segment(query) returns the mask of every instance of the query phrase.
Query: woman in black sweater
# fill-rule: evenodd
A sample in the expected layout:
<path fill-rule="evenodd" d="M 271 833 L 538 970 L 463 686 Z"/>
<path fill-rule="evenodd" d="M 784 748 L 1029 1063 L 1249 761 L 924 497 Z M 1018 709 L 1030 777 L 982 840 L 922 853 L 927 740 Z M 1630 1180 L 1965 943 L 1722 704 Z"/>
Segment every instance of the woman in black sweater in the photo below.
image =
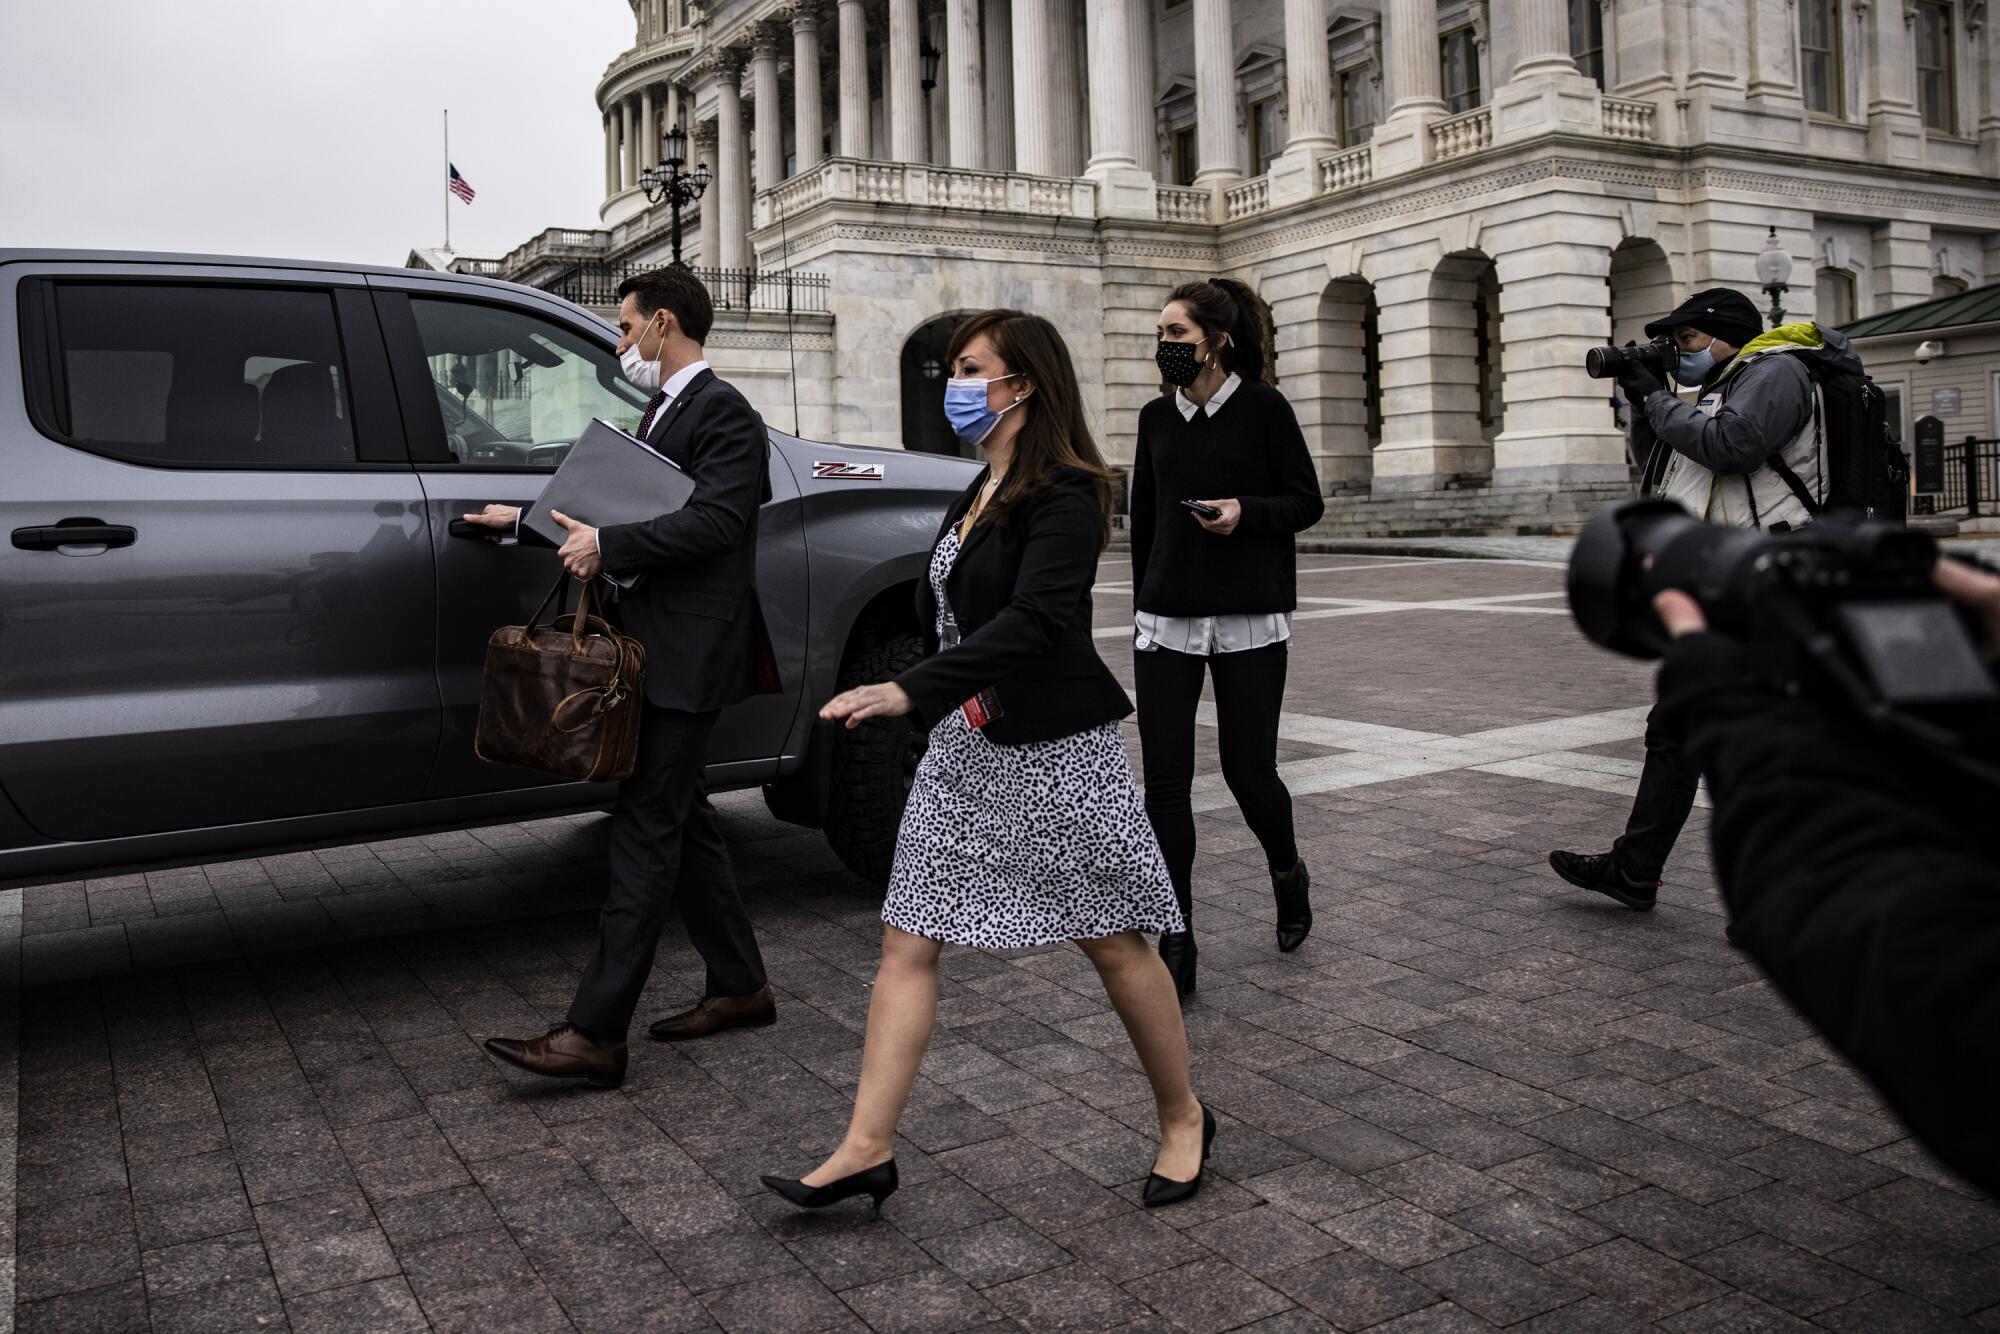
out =
<path fill-rule="evenodd" d="M 1266 854 L 1275 891 L 1277 947 L 1295 951 L 1311 930 L 1309 878 L 1295 844 L 1290 796 L 1276 770 L 1276 744 L 1296 590 L 1295 534 L 1316 522 L 1325 509 L 1306 443 L 1288 401 L 1263 381 L 1263 342 L 1250 292 L 1230 279 L 1212 279 L 1175 288 L 1159 317 L 1157 359 L 1163 379 L 1177 389 L 1141 409 L 1131 481 L 1130 519 L 1135 620 L 1135 669 L 1147 812 L 1164 853 L 1187 930 L 1163 934 L 1158 945 L 1183 997 L 1195 989 L 1196 963 L 1190 882 L 1196 843 L 1191 798 L 1195 748 L 1195 717 L 1205 677 L 1213 680 L 1221 763 L 1225 781 Z"/>

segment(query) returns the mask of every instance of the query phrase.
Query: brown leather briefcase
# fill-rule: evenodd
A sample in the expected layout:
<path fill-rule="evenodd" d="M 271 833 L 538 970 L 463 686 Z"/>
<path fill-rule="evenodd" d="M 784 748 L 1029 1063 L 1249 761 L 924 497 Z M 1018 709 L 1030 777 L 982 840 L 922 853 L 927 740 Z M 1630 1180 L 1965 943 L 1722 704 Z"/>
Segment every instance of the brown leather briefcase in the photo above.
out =
<path fill-rule="evenodd" d="M 569 580 L 561 575 L 524 626 L 501 627 L 489 638 L 474 751 L 484 761 L 525 766 L 577 781 L 623 781 L 634 768 L 642 709 L 645 654 L 642 645 L 591 613 L 591 587 L 584 583 L 576 612 L 560 614 L 552 624 L 540 624 L 544 612 Z"/>

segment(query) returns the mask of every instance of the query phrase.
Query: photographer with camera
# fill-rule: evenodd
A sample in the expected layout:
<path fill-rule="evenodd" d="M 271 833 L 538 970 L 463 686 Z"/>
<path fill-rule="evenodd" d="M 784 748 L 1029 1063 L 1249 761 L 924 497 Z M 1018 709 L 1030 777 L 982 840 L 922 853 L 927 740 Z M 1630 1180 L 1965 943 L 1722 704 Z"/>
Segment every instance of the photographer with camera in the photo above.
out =
<path fill-rule="evenodd" d="M 1824 507 L 1829 491 L 1827 396 L 1822 383 L 1860 381 L 1862 364 L 1842 334 L 1805 321 L 1765 332 L 1751 300 L 1729 288 L 1699 291 L 1674 312 L 1645 326 L 1651 345 L 1593 349 L 1585 369 L 1596 378 L 1615 378 L 1634 409 L 1635 444 L 1649 437 L 1641 494 L 1671 499 L 1699 519 L 1780 534 L 1808 525 Z M 1625 831 L 1608 853 L 1592 854 L 1557 849 L 1549 855 L 1552 868 L 1569 883 L 1607 895 L 1630 909 L 1650 910 L 1657 900 L 1664 865 L 1694 805 L 1700 770 L 1648 719 L 1645 764 Z M 1668 369 L 1679 385 L 1701 391 L 1692 406 L 1664 385 Z"/>
<path fill-rule="evenodd" d="M 1985 1191 L 2000 1191 L 2000 893 L 2000 765 L 2000 699 L 1990 666 L 2000 654 L 2000 577 L 1950 559 L 1939 561 L 1929 537 L 1891 524 L 1830 522 L 1778 540 L 1701 524 L 1659 501 L 1634 501 L 1605 512 L 1580 537 L 1570 574 L 1571 607 L 1588 637 L 1623 654 L 1664 659 L 1652 729 L 1682 742 L 1711 785 L 1713 857 L 1736 943 L 1755 959 L 1786 999 L 1864 1075 L 1932 1153 Z"/>

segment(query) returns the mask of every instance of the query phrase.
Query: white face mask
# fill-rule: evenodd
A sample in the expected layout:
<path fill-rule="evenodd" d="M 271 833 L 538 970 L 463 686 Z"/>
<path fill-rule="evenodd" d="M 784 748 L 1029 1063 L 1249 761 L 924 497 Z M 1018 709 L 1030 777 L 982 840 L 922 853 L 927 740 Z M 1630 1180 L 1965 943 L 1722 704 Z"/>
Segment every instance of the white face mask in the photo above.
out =
<path fill-rule="evenodd" d="M 660 389 L 662 378 L 659 358 L 664 353 L 664 333 L 662 329 L 653 360 L 644 358 L 639 349 L 646 334 L 642 332 L 625 351 L 621 356 L 621 370 L 628 380 L 636 387 L 648 392 L 656 392 Z"/>

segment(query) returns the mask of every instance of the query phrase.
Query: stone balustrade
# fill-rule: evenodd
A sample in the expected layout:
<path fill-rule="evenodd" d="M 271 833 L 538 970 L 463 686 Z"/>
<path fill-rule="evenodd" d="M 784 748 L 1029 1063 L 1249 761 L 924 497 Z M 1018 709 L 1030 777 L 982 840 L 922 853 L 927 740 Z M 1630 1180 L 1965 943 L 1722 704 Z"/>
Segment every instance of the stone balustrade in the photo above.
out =
<path fill-rule="evenodd" d="M 1212 196 L 1208 190 L 1178 186 L 1156 185 L 1155 194 L 1159 220 L 1169 222 L 1206 224 L 1211 221 L 1210 213 Z"/>
<path fill-rule="evenodd" d="M 1096 182 L 1085 179 L 1049 177 L 835 157 L 758 195 L 754 219 L 759 228 L 773 225 L 825 202 L 845 200 L 863 203 L 924 205 L 976 212 L 1000 212 L 1059 217 L 1094 218 Z"/>
<path fill-rule="evenodd" d="M 1430 130 L 1434 159 L 1442 160 L 1484 150 L 1492 144 L 1492 113 L 1490 105 L 1482 107 L 1433 123 Z"/>
<path fill-rule="evenodd" d="M 1331 193 L 1371 182 L 1373 178 L 1373 159 L 1372 146 L 1366 144 L 1320 159 L 1318 165 L 1320 172 L 1320 187 L 1323 192 Z"/>
<path fill-rule="evenodd" d="M 1654 103 L 1607 97 L 1601 98 L 1602 112 L 1602 132 L 1607 138 L 1636 141 L 1652 141 L 1655 137 L 1657 110 Z"/>
<path fill-rule="evenodd" d="M 548 228 L 510 252 L 498 262 L 501 272 L 517 273 L 538 261 L 548 259 L 570 259 L 601 254 L 611 241 L 610 231 L 572 228 Z"/>
<path fill-rule="evenodd" d="M 1270 203 L 1270 184 L 1268 176 L 1259 176 L 1227 190 L 1224 196 L 1224 221 L 1235 221 L 1267 211 Z"/>

